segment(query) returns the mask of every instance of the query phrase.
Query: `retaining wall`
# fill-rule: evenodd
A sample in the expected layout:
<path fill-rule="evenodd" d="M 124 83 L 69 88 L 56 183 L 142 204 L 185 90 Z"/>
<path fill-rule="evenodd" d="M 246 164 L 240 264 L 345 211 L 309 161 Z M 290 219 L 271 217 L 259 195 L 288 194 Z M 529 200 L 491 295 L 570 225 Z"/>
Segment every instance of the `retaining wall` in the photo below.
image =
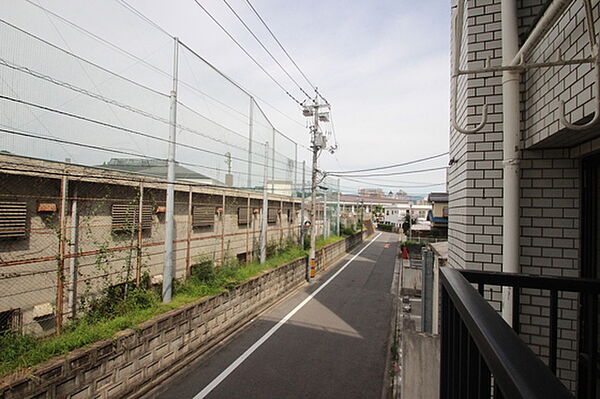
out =
<path fill-rule="evenodd" d="M 233 332 L 280 297 L 305 281 L 307 258 L 301 258 L 262 274 L 222 294 L 205 298 L 158 316 L 134 329 L 129 329 L 118 333 L 111 339 L 95 343 L 90 347 L 76 350 L 65 356 L 57 357 L 25 373 L 21 371 L 3 378 L 0 382 L 0 398 L 5 399 L 30 397 L 41 398 L 109 398 L 122 397 L 137 391 L 142 387 L 147 388 L 172 372 L 179 362 L 199 355 Z M 321 272 L 361 242 L 364 237 L 359 233 L 344 240 L 332 244 L 317 251 L 317 270 Z"/>

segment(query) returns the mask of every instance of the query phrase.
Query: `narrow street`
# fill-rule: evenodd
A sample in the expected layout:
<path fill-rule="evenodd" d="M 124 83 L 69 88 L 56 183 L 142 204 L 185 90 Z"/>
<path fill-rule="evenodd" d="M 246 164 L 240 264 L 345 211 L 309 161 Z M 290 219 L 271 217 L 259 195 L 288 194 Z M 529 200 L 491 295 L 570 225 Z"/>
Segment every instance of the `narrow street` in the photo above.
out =
<path fill-rule="evenodd" d="M 373 241 L 367 241 L 311 284 L 300 290 L 265 313 L 208 359 L 203 359 L 191 364 L 181 373 L 175 376 L 162 387 L 161 392 L 155 392 L 147 397 L 163 398 L 381 398 L 384 381 L 392 305 L 391 290 L 398 236 L 390 233 L 377 234 Z"/>

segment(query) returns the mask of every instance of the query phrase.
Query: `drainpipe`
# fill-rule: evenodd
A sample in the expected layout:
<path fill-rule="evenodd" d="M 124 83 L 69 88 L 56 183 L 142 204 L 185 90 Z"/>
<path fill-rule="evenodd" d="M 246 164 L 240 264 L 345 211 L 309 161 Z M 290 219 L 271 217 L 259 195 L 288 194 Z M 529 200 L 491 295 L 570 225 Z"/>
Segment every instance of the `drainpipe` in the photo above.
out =
<path fill-rule="evenodd" d="M 520 198 L 519 181 L 520 173 L 519 162 L 520 124 L 519 71 L 503 71 L 502 80 L 503 118 L 503 235 L 503 272 L 510 273 L 518 273 L 520 269 L 520 245 L 519 206 Z M 517 16 L 517 2 L 513 0 L 502 0 L 501 7 L 502 52 L 503 60 L 503 65 L 509 65 L 515 57 L 519 50 Z M 513 315 L 513 293 L 512 288 L 504 287 L 502 298 L 502 316 L 508 324 L 512 325 Z"/>

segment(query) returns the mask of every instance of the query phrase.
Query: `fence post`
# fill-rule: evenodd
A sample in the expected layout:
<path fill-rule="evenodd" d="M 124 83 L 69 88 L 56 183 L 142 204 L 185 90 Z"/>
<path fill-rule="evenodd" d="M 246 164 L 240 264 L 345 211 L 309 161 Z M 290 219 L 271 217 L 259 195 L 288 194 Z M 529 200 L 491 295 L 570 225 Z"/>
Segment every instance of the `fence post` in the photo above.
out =
<path fill-rule="evenodd" d="M 263 264 L 266 260 L 267 241 L 268 215 L 268 190 L 267 186 L 268 174 L 268 141 L 265 144 L 264 180 L 263 189 L 263 198 L 262 211 L 261 224 L 260 247 L 260 263 Z"/>
<path fill-rule="evenodd" d="M 301 198 L 300 221 L 300 245 L 304 250 L 304 240 L 305 232 L 304 223 L 305 201 L 305 161 L 302 161 L 302 177 Z"/>
<path fill-rule="evenodd" d="M 433 300 L 433 253 L 428 249 L 424 247 L 421 252 L 422 256 L 422 316 L 421 314 L 422 331 L 428 333 L 432 333 Z"/>
<path fill-rule="evenodd" d="M 337 207 L 336 224 L 336 235 L 339 236 L 341 235 L 340 220 L 341 215 L 340 214 L 340 199 L 341 195 L 340 190 L 340 179 L 338 179 L 337 186 L 338 186 L 337 199 L 337 204 L 336 209 Z"/>
<path fill-rule="evenodd" d="M 61 181 L 61 204 L 59 218 L 59 248 L 58 259 L 57 282 L 56 307 L 56 333 L 61 334 L 63 323 L 64 299 L 64 282 L 65 278 L 64 274 L 65 262 L 66 240 L 66 206 L 68 190 L 68 186 L 67 169 L 65 168 Z"/>
<path fill-rule="evenodd" d="M 250 212 L 250 195 L 248 192 L 247 199 L 247 211 L 246 216 L 247 214 L 246 225 L 246 264 L 247 264 L 251 261 L 252 255 L 250 251 L 249 250 L 249 238 L 251 226 L 251 220 L 252 216 Z"/>
<path fill-rule="evenodd" d="M 177 38 L 174 38 L 173 82 L 173 87 L 170 96 L 169 140 L 168 149 L 167 177 L 165 238 L 164 245 L 165 252 L 164 257 L 162 292 L 162 298 L 163 302 L 167 303 L 171 301 L 172 293 L 172 281 L 175 276 L 173 258 L 173 244 L 175 232 L 174 229 L 174 201 L 175 193 L 174 189 L 175 171 L 175 156 L 176 130 L 177 124 L 176 120 L 177 102 L 178 66 L 178 51 L 179 43 Z"/>
<path fill-rule="evenodd" d="M 254 122 L 253 120 L 254 106 L 254 102 L 253 97 L 250 97 L 249 112 L 249 133 L 248 156 L 248 167 L 247 174 L 248 172 L 247 185 L 249 190 L 252 186 L 252 155 L 253 133 L 253 126 Z"/>
<path fill-rule="evenodd" d="M 137 243 L 136 254 L 136 286 L 139 287 L 141 280 L 142 257 L 143 227 L 143 219 L 144 189 L 143 182 L 140 182 L 139 188 L 138 209 Z"/>
<path fill-rule="evenodd" d="M 192 185 L 189 186 L 188 201 L 187 228 L 186 253 L 186 279 L 190 277 L 191 273 L 191 239 L 193 228 L 193 196 Z"/>
<path fill-rule="evenodd" d="M 70 310 L 70 317 L 75 319 L 77 308 L 77 273 L 78 259 L 76 255 L 78 243 L 78 202 L 77 198 L 78 196 L 77 187 L 75 184 L 71 204 L 71 216 L 69 252 L 70 256 L 69 285 L 69 301 L 68 305 Z"/>
<path fill-rule="evenodd" d="M 271 176 L 271 193 L 274 194 L 275 192 L 275 186 L 274 188 L 275 182 L 275 146 L 276 131 L 274 127 L 272 130 L 272 156 L 271 165 L 272 169 Z"/>
<path fill-rule="evenodd" d="M 226 208 L 225 210 L 226 202 L 226 196 L 224 193 L 222 196 L 222 202 L 221 223 L 221 266 L 224 266 L 225 256 L 224 244 L 225 236 L 225 222 Z"/>

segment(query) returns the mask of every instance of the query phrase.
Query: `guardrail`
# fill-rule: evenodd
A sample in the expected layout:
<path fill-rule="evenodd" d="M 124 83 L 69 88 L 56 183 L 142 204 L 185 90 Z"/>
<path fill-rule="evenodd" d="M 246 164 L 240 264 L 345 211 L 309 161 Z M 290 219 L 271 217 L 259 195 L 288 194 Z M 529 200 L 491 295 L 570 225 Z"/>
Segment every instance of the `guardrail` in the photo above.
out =
<path fill-rule="evenodd" d="M 462 399 L 481 398 L 565 399 L 574 397 L 548 367 L 532 351 L 470 283 L 476 282 L 481 293 L 485 284 L 504 285 L 516 287 L 527 287 L 542 284 L 538 277 L 501 273 L 473 272 L 463 272 L 445 267 L 440 269 L 442 289 L 441 352 L 440 398 L 458 398 Z M 583 289 L 584 285 L 571 285 L 574 281 L 570 281 L 556 290 L 568 290 L 572 288 Z M 588 288 L 598 289 L 598 282 Z M 552 287 L 545 286 L 537 288 L 552 289 Z"/>

